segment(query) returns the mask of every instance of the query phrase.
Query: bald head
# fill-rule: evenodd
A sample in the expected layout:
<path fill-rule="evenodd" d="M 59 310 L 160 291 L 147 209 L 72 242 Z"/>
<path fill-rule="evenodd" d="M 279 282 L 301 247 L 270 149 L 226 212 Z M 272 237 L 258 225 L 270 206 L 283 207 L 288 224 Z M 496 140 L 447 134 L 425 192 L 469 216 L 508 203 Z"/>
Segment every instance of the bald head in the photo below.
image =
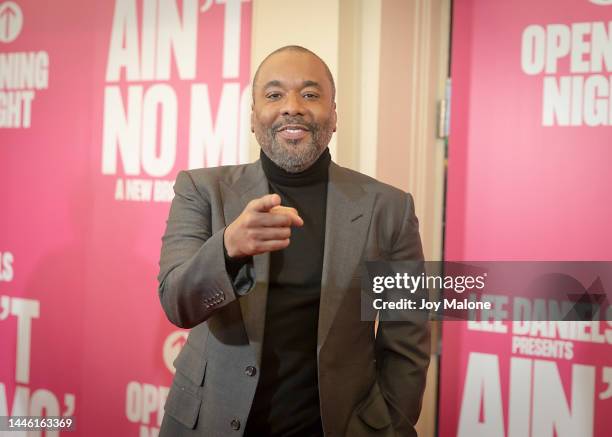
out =
<path fill-rule="evenodd" d="M 305 54 L 314 57 L 324 68 L 327 77 L 330 83 L 332 92 L 332 101 L 335 101 L 335 95 L 336 91 L 334 79 L 326 63 L 316 54 L 310 50 L 304 47 L 296 45 L 287 45 L 275 50 L 266 56 L 264 59 L 259 65 L 256 71 L 253 79 L 252 94 L 253 102 L 255 99 L 255 90 L 257 86 L 262 86 L 258 82 L 260 71 L 266 62 L 275 55 L 287 52 L 293 52 Z"/>

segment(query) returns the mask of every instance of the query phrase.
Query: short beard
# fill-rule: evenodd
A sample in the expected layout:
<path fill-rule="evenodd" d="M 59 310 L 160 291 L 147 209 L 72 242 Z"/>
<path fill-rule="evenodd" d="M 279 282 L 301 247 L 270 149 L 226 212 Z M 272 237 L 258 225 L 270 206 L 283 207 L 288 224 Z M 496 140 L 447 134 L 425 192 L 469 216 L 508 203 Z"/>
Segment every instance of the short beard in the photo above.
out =
<path fill-rule="evenodd" d="M 331 117 L 322 125 L 318 125 L 304 122 L 300 117 L 287 117 L 280 123 L 278 123 L 263 131 L 255 130 L 255 135 L 257 140 L 267 157 L 279 167 L 289 173 L 298 173 L 307 169 L 316 162 L 330 142 L 333 132 L 331 125 Z M 298 124 L 306 126 L 310 131 L 312 140 L 309 143 L 299 144 L 299 141 L 287 140 L 287 145 L 283 144 L 277 140 L 276 133 L 285 124 Z"/>

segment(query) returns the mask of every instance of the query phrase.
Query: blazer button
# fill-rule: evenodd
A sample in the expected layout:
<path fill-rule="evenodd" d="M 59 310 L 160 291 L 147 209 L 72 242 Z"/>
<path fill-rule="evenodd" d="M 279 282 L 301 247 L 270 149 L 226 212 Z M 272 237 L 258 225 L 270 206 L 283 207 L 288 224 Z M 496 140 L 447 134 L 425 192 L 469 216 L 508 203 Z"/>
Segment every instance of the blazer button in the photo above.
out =
<path fill-rule="evenodd" d="M 255 375 L 257 371 L 255 367 L 253 366 L 249 366 L 245 368 L 245 374 L 250 377 L 256 376 Z"/>
<path fill-rule="evenodd" d="M 239 430 L 241 425 L 240 421 L 237 419 L 233 419 L 230 424 L 232 429 L 235 430 Z"/>

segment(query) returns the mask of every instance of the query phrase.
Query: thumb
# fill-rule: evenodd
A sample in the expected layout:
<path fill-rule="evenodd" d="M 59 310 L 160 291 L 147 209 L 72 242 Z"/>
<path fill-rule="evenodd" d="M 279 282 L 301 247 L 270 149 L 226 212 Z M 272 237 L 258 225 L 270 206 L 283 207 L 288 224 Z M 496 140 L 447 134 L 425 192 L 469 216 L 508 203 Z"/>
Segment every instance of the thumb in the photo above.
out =
<path fill-rule="evenodd" d="M 299 215 L 296 209 L 291 207 L 279 206 L 275 206 L 268 212 L 275 214 L 282 214 L 287 216 L 291 219 L 292 225 L 300 227 L 304 225 L 304 221 Z"/>
<path fill-rule="evenodd" d="M 269 194 L 253 200 L 248 203 L 247 208 L 253 211 L 262 212 L 267 212 L 274 207 L 280 205 L 281 199 L 278 194 Z"/>

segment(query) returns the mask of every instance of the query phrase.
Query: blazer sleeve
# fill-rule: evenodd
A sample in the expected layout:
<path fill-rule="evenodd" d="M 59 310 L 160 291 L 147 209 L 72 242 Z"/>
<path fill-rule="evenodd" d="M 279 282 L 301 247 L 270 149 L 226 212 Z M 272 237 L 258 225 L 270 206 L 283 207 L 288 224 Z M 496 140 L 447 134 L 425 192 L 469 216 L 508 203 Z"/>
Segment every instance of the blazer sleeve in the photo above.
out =
<path fill-rule="evenodd" d="M 376 358 L 378 374 L 378 382 L 388 407 L 396 434 L 403 436 L 416 436 L 414 428 L 420 414 L 430 356 L 430 329 L 426 311 L 420 318 L 411 317 L 402 317 L 402 321 L 380 321 L 376 337 Z M 393 261 L 424 259 L 418 226 L 418 220 L 415 214 L 414 203 L 411 194 L 406 194 L 405 207 L 400 232 L 392 248 L 389 259 Z"/>
<path fill-rule="evenodd" d="M 232 277 L 226 269 L 223 238 L 225 227 L 213 233 L 212 228 L 211 202 L 209 198 L 197 189 L 189 172 L 181 171 L 177 176 L 174 188 L 175 196 L 172 202 L 165 232 L 162 238 L 158 292 L 165 314 L 172 323 L 181 328 L 191 328 L 205 321 L 216 311 L 234 301 L 237 295 L 247 293 L 254 285 L 254 271 L 252 262 L 247 263 Z"/>

